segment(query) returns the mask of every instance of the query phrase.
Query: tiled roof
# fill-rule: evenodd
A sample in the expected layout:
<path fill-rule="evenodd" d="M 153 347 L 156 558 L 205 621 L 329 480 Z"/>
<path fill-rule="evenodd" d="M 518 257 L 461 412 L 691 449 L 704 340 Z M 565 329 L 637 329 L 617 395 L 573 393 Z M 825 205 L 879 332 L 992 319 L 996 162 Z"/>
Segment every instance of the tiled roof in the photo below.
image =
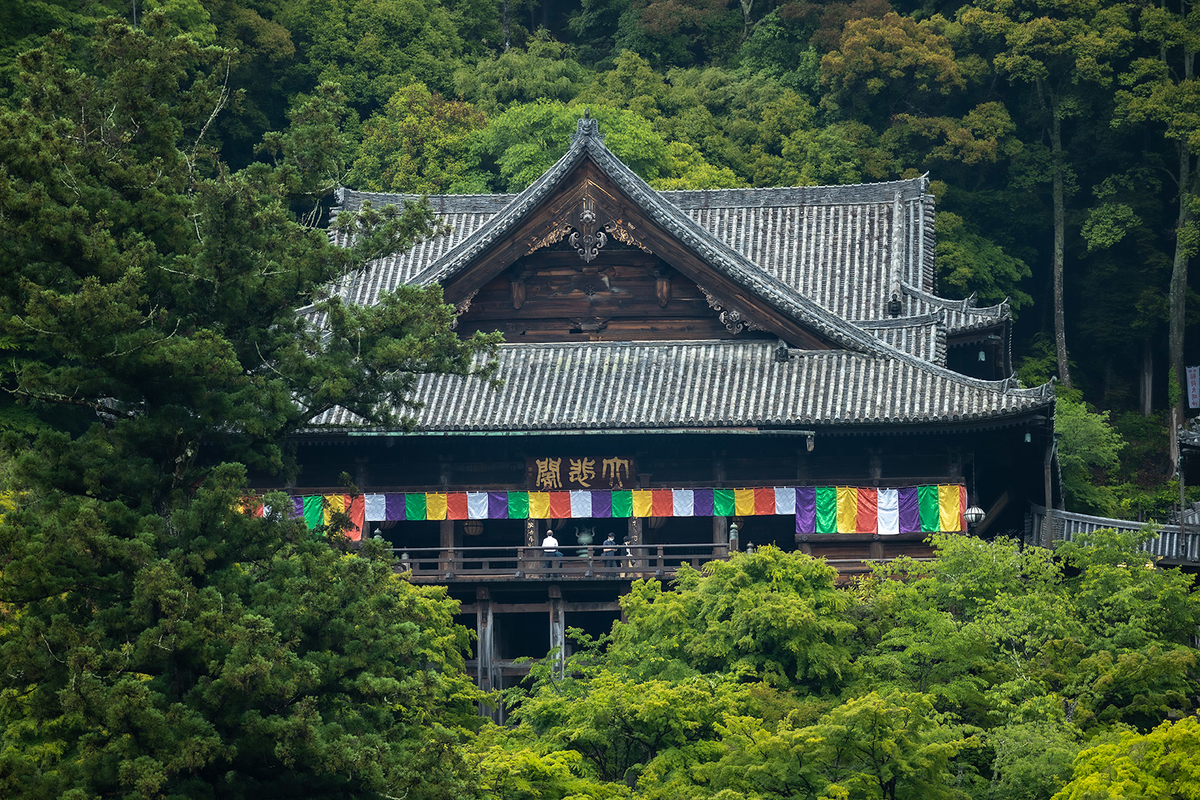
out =
<path fill-rule="evenodd" d="M 1194 418 L 1178 429 L 1178 439 L 1180 444 L 1185 447 L 1200 449 L 1200 418 Z"/>
<path fill-rule="evenodd" d="M 995 325 L 1008 317 L 1008 305 L 976 309 L 971 300 L 947 300 L 934 295 L 933 199 L 925 193 L 925 178 L 845 186 L 652 192 L 655 197 L 687 217 L 746 260 L 766 278 L 772 278 L 843 319 L 887 319 L 887 303 L 897 286 L 902 304 L 901 316 L 918 317 L 947 308 L 947 330 L 951 334 Z M 453 229 L 452 233 L 372 264 L 364 274 L 342 286 L 343 297 L 355 303 L 373 303 L 380 291 L 435 274 L 434 265 L 508 206 L 518 195 L 431 196 L 432 206 Z M 377 206 L 417 199 L 413 196 L 341 190 L 341 208 L 357 211 L 365 200 Z"/>
<path fill-rule="evenodd" d="M 423 271 L 412 277 L 411 283 L 422 285 L 450 282 L 474 264 L 475 260 L 533 215 L 577 166 L 587 160 L 597 168 L 655 225 L 702 260 L 707 266 L 791 319 L 796 320 L 836 346 L 862 352 L 888 352 L 878 340 L 798 291 L 772 278 L 744 256 L 709 233 L 674 205 L 663 200 L 659 194 L 606 148 L 593 120 L 580 119 L 578 130 L 565 154 L 533 183 L 509 202 L 502 211 L 483 224 Z"/>
<path fill-rule="evenodd" d="M 946 311 L 942 311 L 917 317 L 904 317 L 888 320 L 873 320 L 861 321 L 854 323 L 892 346 L 902 351 L 925 361 L 942 366 L 946 366 L 947 333 Z"/>
<path fill-rule="evenodd" d="M 777 345 L 760 340 L 641 343 L 623 342 L 501 345 L 497 376 L 504 384 L 494 390 L 483 379 L 446 375 L 421 375 L 412 397 L 421 407 L 412 413 L 416 432 L 652 429 L 779 428 L 983 421 L 1022 414 L 1052 405 L 1050 388 L 1018 389 L 1009 381 L 980 381 L 919 362 L 844 351 L 791 351 L 789 360 L 777 361 Z M 344 411 L 332 411 L 314 422 L 320 427 L 360 427 L 361 420 Z"/>

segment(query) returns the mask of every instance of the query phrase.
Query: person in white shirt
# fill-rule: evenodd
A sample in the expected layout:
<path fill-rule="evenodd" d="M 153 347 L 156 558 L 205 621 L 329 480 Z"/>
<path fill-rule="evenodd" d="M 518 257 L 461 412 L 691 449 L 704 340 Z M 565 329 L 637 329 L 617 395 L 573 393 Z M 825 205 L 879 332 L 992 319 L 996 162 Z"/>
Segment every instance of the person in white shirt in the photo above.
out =
<path fill-rule="evenodd" d="M 548 557 L 553 556 L 561 559 L 562 554 L 559 550 L 559 541 L 554 537 L 552 532 L 548 531 L 542 543 L 544 554 Z M 553 561 L 548 558 L 545 562 L 545 568 L 548 570 L 554 566 Z M 561 560 L 558 565 L 561 569 Z"/>

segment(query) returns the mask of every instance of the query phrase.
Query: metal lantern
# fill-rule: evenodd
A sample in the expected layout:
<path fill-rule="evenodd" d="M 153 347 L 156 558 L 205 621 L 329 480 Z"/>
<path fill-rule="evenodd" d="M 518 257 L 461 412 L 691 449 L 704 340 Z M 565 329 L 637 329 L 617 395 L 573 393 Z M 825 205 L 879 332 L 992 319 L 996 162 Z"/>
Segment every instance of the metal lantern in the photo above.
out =
<path fill-rule="evenodd" d="M 981 508 L 975 505 L 972 505 L 964 511 L 964 517 L 969 527 L 974 527 L 984 519 L 985 513 Z"/>
<path fill-rule="evenodd" d="M 471 536 L 477 536 L 482 534 L 483 530 L 483 525 L 481 521 L 477 520 L 468 520 L 463 527 L 464 534 Z"/>

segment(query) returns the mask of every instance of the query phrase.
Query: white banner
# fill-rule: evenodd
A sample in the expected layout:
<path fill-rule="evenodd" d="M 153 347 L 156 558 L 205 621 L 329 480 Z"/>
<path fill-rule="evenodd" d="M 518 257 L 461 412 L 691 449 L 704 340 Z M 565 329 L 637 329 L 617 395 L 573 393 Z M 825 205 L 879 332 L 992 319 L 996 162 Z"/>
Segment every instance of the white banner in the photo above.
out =
<path fill-rule="evenodd" d="M 1200 409 L 1200 367 L 1192 366 L 1194 367 L 1186 367 L 1186 372 L 1187 384 L 1189 407 L 1193 409 Z"/>

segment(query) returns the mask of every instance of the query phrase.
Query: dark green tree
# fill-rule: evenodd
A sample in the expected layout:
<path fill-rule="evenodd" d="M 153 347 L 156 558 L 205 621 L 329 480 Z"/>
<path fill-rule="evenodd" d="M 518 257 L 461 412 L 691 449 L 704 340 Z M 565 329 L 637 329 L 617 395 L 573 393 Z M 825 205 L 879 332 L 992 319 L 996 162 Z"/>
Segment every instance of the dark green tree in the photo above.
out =
<path fill-rule="evenodd" d="M 234 94 L 226 82 L 228 53 L 183 34 L 164 15 L 150 14 L 135 29 L 118 20 L 105 20 L 80 69 L 74 67 L 66 36 L 21 57 L 22 107 L 0 112 L 0 328 L 6 356 L 0 378 L 6 403 L 21 403 L 39 422 L 10 429 L 4 440 L 15 507 L 0 521 L 0 794 L 13 797 L 457 796 L 471 789 L 456 750 L 478 698 L 460 669 L 467 634 L 452 623 L 455 606 L 440 593 L 417 590 L 397 580 L 384 553 L 368 546 L 361 556 L 342 553 L 336 524 L 322 540 L 289 519 L 283 494 L 266 498 L 272 511 L 260 519 L 240 513 L 246 470 L 287 472 L 286 435 L 336 405 L 379 420 L 396 419 L 417 372 L 487 370 L 486 339 L 460 342 L 448 327 L 454 315 L 435 291 L 405 290 L 370 308 L 347 308 L 324 287 L 374 254 L 403 248 L 433 229 L 428 208 L 374 209 L 340 220 L 348 248 L 333 247 L 326 232 L 298 223 L 293 202 L 308 210 L 339 167 L 336 92 L 320 93 L 297 106 L 291 128 L 268 142 L 277 160 L 233 172 L 215 155 L 208 136 Z"/>

